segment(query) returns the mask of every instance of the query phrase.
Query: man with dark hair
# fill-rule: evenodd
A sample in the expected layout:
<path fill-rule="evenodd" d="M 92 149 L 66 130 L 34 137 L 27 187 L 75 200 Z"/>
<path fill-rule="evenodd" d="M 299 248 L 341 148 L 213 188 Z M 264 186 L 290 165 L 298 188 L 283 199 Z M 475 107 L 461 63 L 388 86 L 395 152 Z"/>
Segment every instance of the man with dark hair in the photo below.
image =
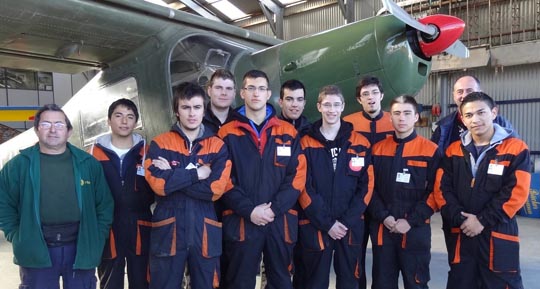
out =
<path fill-rule="evenodd" d="M 435 142 L 443 153 L 450 144 L 460 139 L 460 135 L 468 129 L 462 120 L 462 116 L 459 109 L 463 99 L 469 94 L 473 92 L 480 92 L 482 91 L 479 80 L 473 76 L 467 75 L 459 78 L 455 83 L 453 89 L 453 99 L 458 108 L 453 112 L 439 120 L 436 124 L 436 128 L 431 138 L 431 141 Z M 518 133 L 513 130 L 512 124 L 501 115 L 497 114 L 494 120 L 494 122 L 505 128 L 512 130 L 512 135 L 518 137 Z"/>
<path fill-rule="evenodd" d="M 235 98 L 235 82 L 234 75 L 229 70 L 223 69 L 217 69 L 212 75 L 207 85 L 207 93 L 209 97 L 209 102 L 207 106 L 203 121 L 205 128 L 215 133 L 218 131 L 221 126 L 230 120 L 233 110 L 231 106 Z"/>
<path fill-rule="evenodd" d="M 370 144 L 365 137 L 354 131 L 350 123 L 342 121 L 341 114 L 345 106 L 344 98 L 339 87 L 332 85 L 321 87 L 317 102 L 317 108 L 321 114 L 321 119 L 315 123 L 301 141 L 302 148 L 308 165 L 306 187 L 302 192 L 299 199 L 301 207 L 299 230 L 299 242 L 297 248 L 300 252 L 300 272 L 294 276 L 294 288 L 318 289 L 328 289 L 330 270 L 332 262 L 336 275 L 336 289 L 358 288 L 358 280 L 364 268 L 360 267 L 361 252 L 364 233 L 364 214 L 370 201 L 373 188 L 373 169 L 371 165 Z"/>
<path fill-rule="evenodd" d="M 224 143 L 202 124 L 204 112 L 204 91 L 200 86 L 190 83 L 182 83 L 174 89 L 172 105 L 177 121 L 168 132 L 159 135 L 152 140 L 145 163 L 146 172 L 145 177 L 156 194 L 157 204 L 154 211 L 150 251 L 150 289 L 181 288 L 186 262 L 190 273 L 190 280 L 193 288 L 208 289 L 219 287 L 219 257 L 222 252 L 222 241 L 221 223 L 217 219 L 213 203 L 226 191 L 231 169 L 227 148 Z"/>
<path fill-rule="evenodd" d="M 281 113 L 279 118 L 292 124 L 296 128 L 300 135 L 300 137 L 304 135 L 308 131 L 311 124 L 307 118 L 302 114 L 304 110 L 306 101 L 305 96 L 306 91 L 304 86 L 299 80 L 291 79 L 283 83 L 280 90 L 279 106 L 281 107 Z"/>
<path fill-rule="evenodd" d="M 147 273 L 151 223 L 152 214 L 150 208 L 154 200 L 154 195 L 144 177 L 144 161 L 146 154 L 146 141 L 141 135 L 134 133 L 139 117 L 139 112 L 134 102 L 128 99 L 123 98 L 115 101 L 108 107 L 108 123 L 112 132 L 99 137 L 89 151 L 102 164 L 108 184 L 112 191 L 115 202 L 114 220 L 111 228 L 109 242 L 104 250 L 102 261 L 98 268 L 98 275 L 100 279 L 100 288 L 105 289 L 124 288 L 124 283 L 126 267 L 129 288 L 148 288 Z"/>
<path fill-rule="evenodd" d="M 256 277 L 262 253 L 268 282 L 267 288 L 291 289 L 292 250 L 296 241 L 298 222 L 297 212 L 294 208 L 298 197 L 305 184 L 305 159 L 300 152 L 296 129 L 290 124 L 277 118 L 273 107 L 267 103 L 271 95 L 268 78 L 264 72 L 257 70 L 251 70 L 244 75 L 241 96 L 245 104 L 236 110 L 232 120 L 221 128 L 218 134 L 228 146 L 233 164 L 232 187 L 223 197 L 224 208 L 223 217 L 226 259 L 228 262 L 225 285 L 231 289 L 254 289 L 256 282 Z"/>
<path fill-rule="evenodd" d="M 400 272 L 403 278 L 404 288 L 410 289 L 417 288 L 428 288 L 431 239 L 430 218 L 437 208 L 432 194 L 436 171 L 440 158 L 440 153 L 436 145 L 424 137 L 417 135 L 414 126 L 419 117 L 417 110 L 417 103 L 412 96 L 405 95 L 395 98 L 390 105 L 391 122 L 395 130 L 392 137 L 388 137 L 374 145 L 372 151 L 375 182 L 373 197 L 368 209 L 371 217 L 370 231 L 373 251 L 372 284 L 372 289 L 397 288 Z"/>
<path fill-rule="evenodd" d="M 378 78 L 371 76 L 364 76 L 359 82 L 356 88 L 356 98 L 364 110 L 345 116 L 343 120 L 353 124 L 353 129 L 366 137 L 372 146 L 378 142 L 393 134 L 394 129 L 391 122 L 390 113 L 382 111 L 381 103 L 384 96 L 383 87 Z M 363 247 L 362 267 L 365 268 L 365 257 L 369 236 L 369 213 L 366 216 L 366 226 Z M 368 284 L 363 270 L 359 280 L 359 289 L 365 289 Z"/>
<path fill-rule="evenodd" d="M 515 215 L 527 200 L 530 187 L 531 176 L 529 172 L 529 151 L 527 145 L 518 138 L 511 136 L 511 131 L 493 122 L 498 113 L 493 99 L 483 92 L 472 92 L 463 99 L 460 106 L 463 122 L 467 129 L 459 141 L 453 142 L 447 149 L 437 173 L 435 189 L 435 199 L 441 212 L 450 268 L 448 279 L 447 288 L 489 289 L 500 288 L 523 288 L 519 263 L 519 245 L 518 226 Z"/>
<path fill-rule="evenodd" d="M 63 288 L 80 289 L 96 286 L 95 268 L 100 262 L 103 249 L 112 222 L 114 203 L 101 166 L 92 156 L 70 144 L 67 140 L 72 134 L 72 125 L 64 112 L 54 103 L 42 107 L 35 115 L 34 130 L 39 140 L 37 144 L 23 150 L 14 158 L 6 164 L 0 173 L 0 227 L 4 232 L 6 239 L 13 244 L 14 262 L 20 266 L 21 288 L 37 289 L 42 288 L 59 288 L 59 279 L 62 278 Z"/>

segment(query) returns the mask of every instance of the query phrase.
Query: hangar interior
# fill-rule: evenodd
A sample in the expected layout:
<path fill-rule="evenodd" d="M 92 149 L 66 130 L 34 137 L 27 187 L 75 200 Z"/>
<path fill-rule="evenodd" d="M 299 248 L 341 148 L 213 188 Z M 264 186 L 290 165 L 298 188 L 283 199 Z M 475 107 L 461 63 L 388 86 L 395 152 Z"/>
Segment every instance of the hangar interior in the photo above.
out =
<path fill-rule="evenodd" d="M 416 97 L 423 106 L 422 119 L 417 128 L 422 135 L 429 137 L 434 123 L 441 117 L 456 109 L 452 99 L 452 83 L 461 76 L 471 74 L 479 79 L 483 89 L 498 102 L 499 110 L 513 125 L 527 143 L 536 162 L 540 162 L 540 131 L 538 127 L 540 104 L 540 0 L 396 0 L 398 4 L 417 18 L 438 13 L 454 15 L 466 21 L 466 29 L 461 39 L 470 50 L 471 56 L 467 59 L 459 59 L 450 55 L 434 56 L 432 71 L 426 84 Z M 380 0 L 310 0 L 306 1 L 286 0 L 260 0 L 256 1 L 222 0 L 146 0 L 155 4 L 188 12 L 217 21 L 232 24 L 249 30 L 280 39 L 289 40 L 323 31 L 377 15 L 383 7 Z M 0 106 L 38 105 L 53 101 L 62 104 L 91 78 L 95 71 L 76 75 L 32 71 L 28 72 L 3 67 L 0 71 Z M 31 122 L 6 122 L 8 126 L 20 130 L 31 128 Z M 440 106 L 440 114 L 432 105 Z M 535 169 L 540 170 L 540 163 Z"/>

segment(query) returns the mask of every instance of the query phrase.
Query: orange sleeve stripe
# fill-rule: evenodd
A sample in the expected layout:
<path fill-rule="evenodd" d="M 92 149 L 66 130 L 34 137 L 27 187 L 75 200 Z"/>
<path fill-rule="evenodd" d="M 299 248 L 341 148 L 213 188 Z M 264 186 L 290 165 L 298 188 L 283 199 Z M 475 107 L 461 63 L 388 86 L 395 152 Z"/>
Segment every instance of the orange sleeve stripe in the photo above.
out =
<path fill-rule="evenodd" d="M 300 206 L 304 209 L 305 209 L 310 206 L 311 202 L 312 202 L 311 198 L 307 192 L 308 191 L 304 188 L 301 192 L 299 197 L 298 200 L 300 204 Z"/>
<path fill-rule="evenodd" d="M 503 204 L 503 210 L 509 218 L 513 218 L 515 215 L 526 202 L 528 198 L 530 188 L 531 176 L 528 172 L 520 170 L 516 170 L 515 175 L 516 183 L 511 192 L 511 195 L 508 201 Z"/>
<path fill-rule="evenodd" d="M 287 217 L 287 215 L 284 215 L 284 219 L 283 217 L 284 223 L 284 238 L 286 243 L 290 244 L 294 243 L 293 242 L 290 237 L 289 231 L 289 227 Z"/>
<path fill-rule="evenodd" d="M 319 229 L 317 232 L 317 234 L 319 245 L 321 250 L 324 250 L 325 248 L 324 242 L 323 239 L 322 233 Z"/>
<path fill-rule="evenodd" d="M 442 168 L 438 168 L 436 174 L 436 176 L 433 191 L 434 196 L 434 200 L 436 204 L 438 209 L 442 208 L 446 203 L 443 193 L 441 189 L 441 180 L 444 174 L 444 172 Z"/>
<path fill-rule="evenodd" d="M 227 160 L 224 168 L 219 179 L 215 181 L 212 182 L 210 186 L 213 193 L 212 201 L 213 200 L 214 201 L 218 199 L 226 192 L 228 184 L 229 184 L 231 171 L 232 167 L 232 162 L 229 160 Z"/>
<path fill-rule="evenodd" d="M 299 225 L 306 225 L 311 223 L 309 219 L 303 219 L 299 220 Z"/>
<path fill-rule="evenodd" d="M 171 217 L 169 218 L 168 218 L 158 222 L 154 222 L 152 223 L 152 227 L 159 227 L 167 225 L 175 222 L 176 221 L 175 217 Z"/>
<path fill-rule="evenodd" d="M 367 192 L 364 198 L 364 202 L 367 206 L 370 202 L 373 194 L 374 184 L 374 172 L 373 165 L 370 165 L 367 170 L 368 177 L 368 181 Z"/>
<path fill-rule="evenodd" d="M 382 223 L 379 224 L 379 225 L 377 237 L 377 244 L 378 246 L 382 246 L 383 244 L 383 232 L 384 228 Z"/>
<path fill-rule="evenodd" d="M 305 155 L 299 153 L 298 158 L 298 165 L 296 169 L 296 173 L 292 182 L 292 184 L 293 188 L 299 191 L 301 191 L 305 188 L 306 178 L 307 168 Z"/>

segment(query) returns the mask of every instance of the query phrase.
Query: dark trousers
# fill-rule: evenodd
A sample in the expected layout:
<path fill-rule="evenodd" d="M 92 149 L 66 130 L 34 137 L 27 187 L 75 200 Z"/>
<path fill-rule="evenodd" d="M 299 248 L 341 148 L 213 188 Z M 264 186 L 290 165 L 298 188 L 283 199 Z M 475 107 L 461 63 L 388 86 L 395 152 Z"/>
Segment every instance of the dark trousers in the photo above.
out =
<path fill-rule="evenodd" d="M 431 230 L 429 224 L 411 228 L 406 234 L 390 233 L 384 225 L 380 224 L 372 223 L 371 226 L 372 249 L 373 253 L 372 281 L 372 289 L 391 289 L 398 288 L 399 273 L 401 272 L 405 289 L 428 289 L 427 283 L 430 279 L 429 271 L 431 238 Z M 453 287 L 456 288 L 468 288 L 466 287 Z"/>
<path fill-rule="evenodd" d="M 60 289 L 59 281 L 61 276 L 64 289 L 96 289 L 96 284 L 95 269 L 83 270 L 74 270 L 73 266 L 76 254 L 76 243 L 54 247 L 49 247 L 49 252 L 52 264 L 52 267 L 46 268 L 36 268 L 20 267 L 20 272 L 21 284 L 19 289 Z"/>
<path fill-rule="evenodd" d="M 454 244 L 450 247 L 452 251 L 448 253 L 451 258 L 450 269 L 448 276 L 447 289 L 459 288 L 476 289 L 523 289 L 522 279 L 520 273 L 519 264 L 509 264 L 518 260 L 519 250 L 514 248 L 518 244 L 512 244 L 512 241 L 502 240 L 504 243 L 497 244 L 499 240 L 489 237 L 489 232 L 483 232 L 482 234 L 472 238 L 470 238 L 461 233 L 458 234 L 460 244 L 457 251 Z M 495 267 L 491 271 L 488 265 L 493 262 L 489 260 L 504 260 L 500 257 L 508 257 L 504 266 L 511 265 L 507 271 Z M 455 236 L 452 236 L 445 230 L 445 237 L 449 246 L 449 239 L 454 238 L 453 242 L 455 245 Z M 456 253 L 459 254 L 459 262 L 453 262 Z"/>
<path fill-rule="evenodd" d="M 100 281 L 100 289 L 111 289 L 124 288 L 124 284 L 126 263 L 127 263 L 127 273 L 129 289 L 147 289 L 149 285 L 147 280 L 148 266 L 148 256 L 143 255 L 137 256 L 134 252 L 125 257 L 119 256 L 113 259 L 103 259 L 101 263 L 98 267 L 98 273 Z"/>
<path fill-rule="evenodd" d="M 321 251 L 306 249 L 299 246 L 301 253 L 301 267 L 303 272 L 299 272 L 304 276 L 298 276 L 302 283 L 299 288 L 312 289 L 325 289 L 329 288 L 329 278 L 332 259 L 333 257 L 333 265 L 336 276 L 336 289 L 357 289 L 360 272 L 364 271 L 360 262 L 362 248 L 361 245 L 348 245 L 348 235 L 340 240 L 334 240 L 330 239 L 326 248 Z M 297 277 L 295 274 L 295 280 Z"/>
<path fill-rule="evenodd" d="M 226 278 L 225 283 L 228 289 L 251 289 L 255 288 L 257 275 L 262 253 L 267 279 L 267 284 L 266 289 L 292 289 L 291 277 L 292 263 L 292 251 L 294 244 L 286 243 L 283 239 L 281 234 L 273 232 L 270 224 L 264 232 L 258 232 L 256 236 L 252 236 L 243 241 L 226 241 L 224 253 L 228 262 Z"/>
<path fill-rule="evenodd" d="M 361 268 L 364 268 L 363 269 L 360 273 L 359 280 L 358 278 L 359 289 L 365 289 L 367 288 L 366 267 L 366 257 L 367 247 L 370 235 L 370 229 L 371 217 L 368 213 L 364 214 L 364 225 L 365 223 L 364 231 L 361 256 Z"/>
<path fill-rule="evenodd" d="M 189 270 L 191 288 L 196 289 L 209 289 L 216 288 L 219 284 L 219 257 L 206 258 L 202 256 L 201 252 L 197 252 L 194 249 L 178 251 L 175 256 L 158 256 L 152 255 L 150 258 L 150 289 L 174 289 L 181 288 L 186 264 L 187 263 Z"/>

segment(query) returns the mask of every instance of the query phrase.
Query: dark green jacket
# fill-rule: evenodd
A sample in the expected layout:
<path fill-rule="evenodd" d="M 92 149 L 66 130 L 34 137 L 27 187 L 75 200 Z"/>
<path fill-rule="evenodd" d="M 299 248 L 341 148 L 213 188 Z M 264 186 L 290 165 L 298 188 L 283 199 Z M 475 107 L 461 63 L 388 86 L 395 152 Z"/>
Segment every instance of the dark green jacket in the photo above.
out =
<path fill-rule="evenodd" d="M 4 231 L 6 239 L 13 244 L 14 263 L 24 267 L 43 268 L 52 266 L 46 243 L 42 234 L 40 217 L 40 158 L 39 145 L 37 144 L 26 149 L 6 164 L 0 172 L 0 229 Z M 68 143 L 68 147 L 72 154 L 77 197 L 80 209 L 80 224 L 77 243 L 77 253 L 73 269 L 91 269 L 96 267 L 100 262 L 105 241 L 108 236 L 110 226 L 112 222 L 114 205 L 112 196 L 103 173 L 101 164 L 90 155 Z M 62 174 L 62 172 L 46 172 L 47 174 L 58 173 Z"/>

